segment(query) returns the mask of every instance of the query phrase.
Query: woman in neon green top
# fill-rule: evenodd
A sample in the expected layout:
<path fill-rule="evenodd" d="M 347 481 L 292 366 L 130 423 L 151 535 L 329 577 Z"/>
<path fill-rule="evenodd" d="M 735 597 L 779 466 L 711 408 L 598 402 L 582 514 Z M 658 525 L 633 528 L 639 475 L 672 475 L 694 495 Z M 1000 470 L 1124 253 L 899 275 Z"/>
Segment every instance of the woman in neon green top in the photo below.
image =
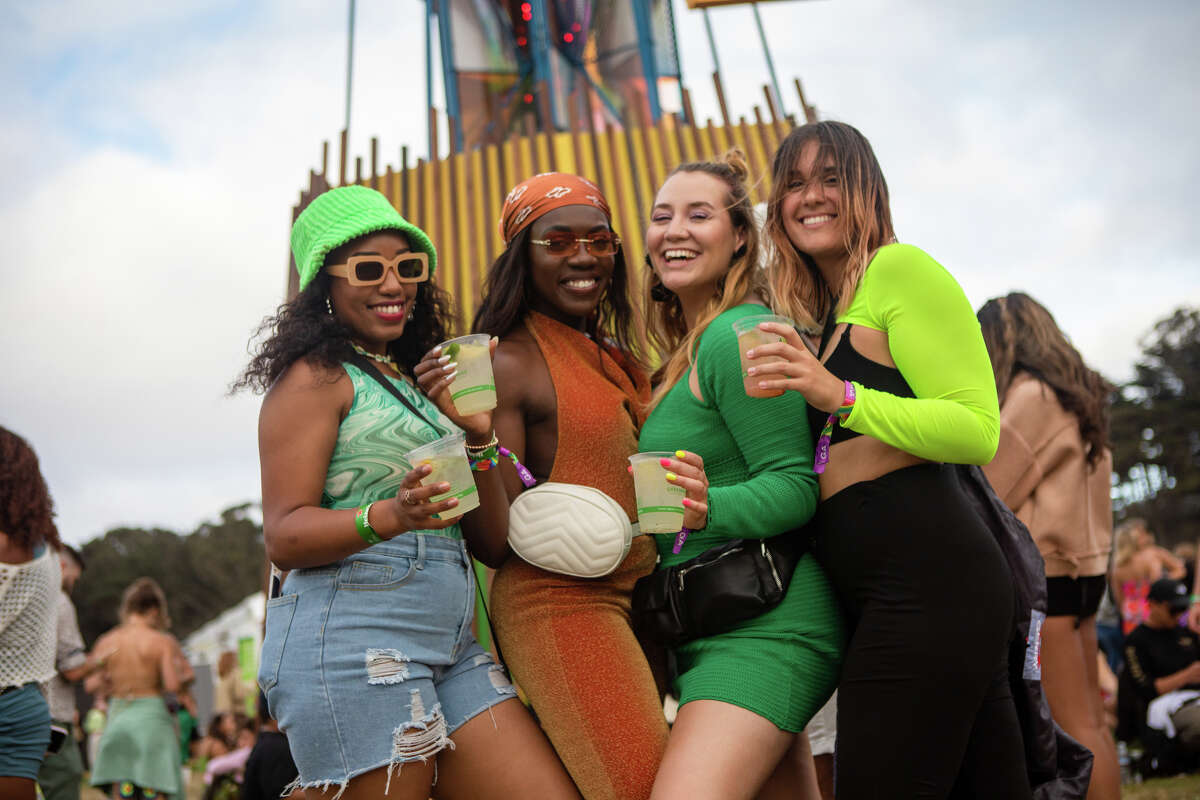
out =
<path fill-rule="evenodd" d="M 646 239 L 652 270 L 651 334 L 664 356 L 649 415 L 641 430 L 638 450 L 674 452 L 668 478 L 688 490 L 683 524 L 692 530 L 678 554 L 673 553 L 674 534 L 655 536 L 664 568 L 735 538 L 766 538 L 804 525 L 815 511 L 818 490 L 812 468 L 812 438 L 804 419 L 805 401 L 796 393 L 756 399 L 745 393 L 733 321 L 766 312 L 757 264 L 758 243 L 740 155 L 730 155 L 725 162 L 685 164 L 674 171 L 657 193 Z M 727 798 L 818 796 L 804 726 L 834 691 L 844 640 L 842 621 L 830 584 L 814 558 L 807 554 L 797 565 L 780 604 L 724 633 L 689 641 L 673 649 L 679 671 L 673 687 L 681 705 L 651 797 Z"/>
<path fill-rule="evenodd" d="M 815 357 L 790 327 L 765 324 L 786 341 L 754 348 L 753 356 L 782 355 L 784 362 L 751 369 L 764 389 L 788 389 L 806 397 L 813 431 L 820 431 L 815 459 L 822 499 L 813 523 L 817 551 L 854 626 L 839 685 L 837 767 L 838 798 L 923 797 L 1021 798 L 1031 796 L 1017 718 L 1007 681 L 1007 647 L 1012 627 L 1013 597 L 1009 570 L 998 545 L 957 488 L 949 464 L 986 464 L 995 454 L 999 432 L 999 409 L 988 354 L 970 303 L 952 276 L 920 248 L 894 243 L 886 183 L 868 142 L 856 129 L 841 123 L 823 122 L 802 126 L 787 137 L 775 156 L 766 232 L 775 246 L 770 278 L 775 308 L 823 336 Z"/>

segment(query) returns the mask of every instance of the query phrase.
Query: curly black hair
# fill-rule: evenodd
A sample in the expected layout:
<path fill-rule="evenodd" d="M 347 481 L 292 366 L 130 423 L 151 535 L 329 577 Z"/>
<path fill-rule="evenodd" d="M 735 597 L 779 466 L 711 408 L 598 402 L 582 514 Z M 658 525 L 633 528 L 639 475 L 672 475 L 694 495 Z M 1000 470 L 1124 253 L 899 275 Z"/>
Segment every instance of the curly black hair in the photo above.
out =
<path fill-rule="evenodd" d="M 248 366 L 230 387 L 231 394 L 244 389 L 263 393 L 300 358 L 306 359 L 310 365 L 327 371 L 333 380 L 340 365 L 354 354 L 351 344 L 352 330 L 328 311 L 327 300 L 332 277 L 322 268 L 308 286 L 291 301 L 280 306 L 275 315 L 264 319 L 250 341 L 261 340 Z M 388 352 L 403 372 L 414 378 L 413 369 L 427 351 L 448 338 L 452 317 L 450 296 L 430 280 L 418 284 L 413 314 L 400 337 L 389 343 Z"/>
<path fill-rule="evenodd" d="M 53 503 L 40 469 L 37 457 L 31 446 L 21 437 L 4 427 L 0 427 L 0 531 L 7 535 L 10 541 L 20 547 L 33 547 L 43 542 L 57 549 L 61 547 L 59 535 L 53 520 Z"/>
<path fill-rule="evenodd" d="M 518 233 L 490 267 L 483 287 L 481 303 L 473 321 L 472 331 L 497 336 L 504 336 L 530 312 L 533 289 L 529 261 L 530 226 Z M 628 290 L 628 271 L 623 248 L 614 255 L 614 267 L 609 286 L 597 308 L 597 313 L 587 320 L 588 332 L 597 342 L 608 338 L 629 358 L 638 361 L 638 354 L 631 345 L 634 313 Z"/>

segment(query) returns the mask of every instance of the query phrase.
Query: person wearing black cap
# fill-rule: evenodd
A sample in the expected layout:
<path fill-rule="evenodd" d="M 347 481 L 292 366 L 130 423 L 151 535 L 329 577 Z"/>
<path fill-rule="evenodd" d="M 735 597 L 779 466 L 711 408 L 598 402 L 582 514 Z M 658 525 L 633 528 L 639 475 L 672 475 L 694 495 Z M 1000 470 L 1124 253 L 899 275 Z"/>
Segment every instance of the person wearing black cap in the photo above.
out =
<path fill-rule="evenodd" d="M 1181 582 L 1165 577 L 1154 582 L 1148 591 L 1149 617 L 1126 637 L 1125 654 L 1128 674 L 1142 699 L 1150 705 L 1146 723 L 1151 727 L 1164 730 L 1191 751 L 1200 751 L 1200 684 L 1200 636 L 1179 624 L 1179 616 L 1188 610 L 1189 598 L 1186 586 Z"/>

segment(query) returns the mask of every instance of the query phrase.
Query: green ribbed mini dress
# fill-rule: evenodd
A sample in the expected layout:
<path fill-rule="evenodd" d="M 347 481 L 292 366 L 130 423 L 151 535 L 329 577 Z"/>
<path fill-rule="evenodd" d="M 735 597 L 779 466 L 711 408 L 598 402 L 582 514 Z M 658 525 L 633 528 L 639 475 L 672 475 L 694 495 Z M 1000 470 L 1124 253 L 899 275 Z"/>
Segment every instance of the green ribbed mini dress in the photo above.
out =
<path fill-rule="evenodd" d="M 656 535 L 662 568 L 684 561 L 733 538 L 764 538 L 805 524 L 813 515 L 818 499 L 818 484 L 812 469 L 814 441 L 806 422 L 805 403 L 800 393 L 790 391 L 777 398 L 750 398 L 744 392 L 736 337 L 731 327 L 735 319 L 770 312 L 758 304 L 742 304 L 719 315 L 700 337 L 695 364 L 703 401 L 696 399 L 689 387 L 690 372 L 686 372 L 652 412 L 640 431 L 640 452 L 689 450 L 703 457 L 709 485 L 707 527 L 690 535 L 678 556 L 671 552 L 674 534 Z M 828 579 L 810 554 L 799 563 L 780 605 L 728 632 L 687 643 L 675 649 L 679 673 L 673 688 L 682 705 L 699 698 L 722 701 L 753 711 L 787 732 L 800 732 L 836 687 L 846 635 L 842 616 Z"/>

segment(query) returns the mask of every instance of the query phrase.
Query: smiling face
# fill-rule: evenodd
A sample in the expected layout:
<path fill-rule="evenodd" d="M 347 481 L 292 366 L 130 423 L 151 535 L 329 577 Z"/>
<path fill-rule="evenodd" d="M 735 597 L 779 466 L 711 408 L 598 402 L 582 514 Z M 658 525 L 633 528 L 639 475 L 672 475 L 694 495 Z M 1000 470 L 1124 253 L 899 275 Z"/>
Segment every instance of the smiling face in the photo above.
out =
<path fill-rule="evenodd" d="M 530 299 L 530 308 L 575 328 L 594 313 L 611 282 L 615 263 L 615 256 L 594 257 L 584 245 L 579 245 L 567 256 L 552 256 L 544 245 L 529 244 L 530 278 L 533 290 Z M 543 240 L 546 233 L 553 231 L 568 232 L 581 237 L 612 230 L 604 213 L 594 206 L 573 205 L 551 210 L 530 225 L 530 239 Z"/>
<path fill-rule="evenodd" d="M 402 335 L 416 296 L 418 283 L 401 283 L 397 278 L 394 270 L 388 270 L 384 281 L 380 284 L 368 286 L 352 286 L 346 278 L 332 276 L 330 287 L 330 299 L 335 315 L 352 330 L 353 339 L 368 351 L 385 354 L 388 343 Z M 360 237 L 332 251 L 324 262 L 329 265 L 344 263 L 350 257 L 356 255 L 376 255 L 386 259 L 395 258 L 398 254 L 412 251 L 407 238 L 397 231 L 385 230 Z"/>
<path fill-rule="evenodd" d="M 788 190 L 782 201 L 781 215 L 784 229 L 791 243 L 799 250 L 810 255 L 822 270 L 829 265 L 841 265 L 847 260 L 846 227 L 849 218 L 843 214 L 841 179 L 831 158 L 827 158 L 818 163 L 820 146 L 816 140 L 809 140 L 802 148 L 788 179 Z"/>
<path fill-rule="evenodd" d="M 681 297 L 709 298 L 715 294 L 718 281 L 728 273 L 735 251 L 745 243 L 745 234 L 735 228 L 729 213 L 729 187 L 720 178 L 703 172 L 678 172 L 667 179 L 657 194 L 646 236 L 646 244 L 653 268 L 665 287 Z"/>

